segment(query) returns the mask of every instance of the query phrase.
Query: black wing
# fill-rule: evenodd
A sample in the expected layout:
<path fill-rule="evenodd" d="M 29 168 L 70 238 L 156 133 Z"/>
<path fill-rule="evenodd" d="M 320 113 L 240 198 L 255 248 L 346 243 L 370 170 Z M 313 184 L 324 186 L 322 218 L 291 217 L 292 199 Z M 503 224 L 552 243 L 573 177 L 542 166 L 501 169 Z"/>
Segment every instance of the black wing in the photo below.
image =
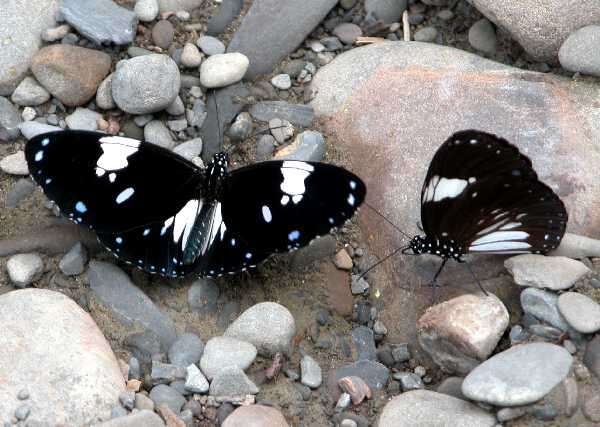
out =
<path fill-rule="evenodd" d="M 421 216 L 425 234 L 433 239 L 452 240 L 465 252 L 508 253 L 544 253 L 557 247 L 564 234 L 568 217 L 563 203 L 550 187 L 539 181 L 529 158 L 519 152 L 517 148 L 502 138 L 479 131 L 469 130 L 456 133 L 443 143 L 432 160 L 421 192 Z"/>
<path fill-rule="evenodd" d="M 261 253 L 282 252 L 296 249 L 309 243 L 318 236 L 326 234 L 333 228 L 341 225 L 351 218 L 365 198 L 366 188 L 362 180 L 347 170 L 333 165 L 290 160 L 264 162 L 235 170 L 230 173 L 223 192 L 223 219 L 232 232 L 251 242 L 255 251 Z"/>
<path fill-rule="evenodd" d="M 204 175 L 194 164 L 169 151 L 157 146 L 132 139 L 112 136 L 95 132 L 77 131 L 59 131 L 36 136 L 28 142 L 25 152 L 30 172 L 35 180 L 43 189 L 48 198 L 54 201 L 64 215 L 76 223 L 89 227 L 97 232 L 99 240 L 118 257 L 149 272 L 173 276 L 179 276 L 193 270 L 194 266 L 183 263 L 185 244 L 190 235 L 204 200 L 201 196 L 204 182 Z"/>

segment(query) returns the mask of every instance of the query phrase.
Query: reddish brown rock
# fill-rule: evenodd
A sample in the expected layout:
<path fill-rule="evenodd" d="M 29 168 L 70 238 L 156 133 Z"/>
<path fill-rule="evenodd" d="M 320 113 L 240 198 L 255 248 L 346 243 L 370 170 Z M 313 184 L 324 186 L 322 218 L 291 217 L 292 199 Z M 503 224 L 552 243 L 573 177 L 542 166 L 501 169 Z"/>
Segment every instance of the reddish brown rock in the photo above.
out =
<path fill-rule="evenodd" d="M 498 298 L 491 294 L 487 297 L 474 295 L 464 295 L 429 308 L 417 323 L 419 342 L 422 348 L 427 351 L 436 363 L 447 372 L 462 374 L 466 374 L 491 354 L 509 324 L 509 315 L 507 310 Z"/>
<path fill-rule="evenodd" d="M 32 61 L 31 68 L 37 80 L 47 90 L 67 106 L 80 106 L 89 101 L 96 93 L 97 88 L 110 71 L 111 65 L 111 57 L 103 52 L 85 48 L 63 44 L 55 44 L 43 48 L 35 55 Z"/>
<path fill-rule="evenodd" d="M 511 141 L 530 157 L 540 178 L 552 187 L 566 203 L 570 217 L 568 231 L 596 238 L 600 237 L 600 183 L 596 173 L 600 160 L 597 143 L 600 139 L 600 128 L 595 117 L 600 88 L 590 83 L 512 68 L 457 49 L 426 43 L 389 42 L 350 50 L 319 70 L 312 83 L 313 108 L 331 142 L 346 152 L 350 168 L 366 182 L 369 192 L 367 201 L 408 234 L 420 233 L 416 225 L 420 218 L 420 190 L 431 158 L 443 141 L 456 130 L 474 128 L 498 134 Z M 430 282 L 440 262 L 439 257 L 398 255 L 377 268 L 369 280 L 372 287 L 378 287 L 384 307 L 380 315 L 388 327 L 390 341 L 415 343 L 414 325 L 422 310 L 432 302 L 430 290 L 421 286 Z M 371 253 L 381 257 L 406 244 L 408 240 L 365 207 L 358 215 L 363 233 L 369 240 Z M 465 265 L 450 262 L 437 281 L 445 287 L 438 293 L 438 299 L 478 289 Z M 502 270 L 503 256 L 471 256 L 471 266 L 480 281 L 497 276 Z"/>
<path fill-rule="evenodd" d="M 249 406 L 242 406 L 237 409 L 226 418 L 222 425 L 224 427 L 288 427 L 288 424 L 282 414 L 276 408 L 260 405 L 251 405 Z"/>

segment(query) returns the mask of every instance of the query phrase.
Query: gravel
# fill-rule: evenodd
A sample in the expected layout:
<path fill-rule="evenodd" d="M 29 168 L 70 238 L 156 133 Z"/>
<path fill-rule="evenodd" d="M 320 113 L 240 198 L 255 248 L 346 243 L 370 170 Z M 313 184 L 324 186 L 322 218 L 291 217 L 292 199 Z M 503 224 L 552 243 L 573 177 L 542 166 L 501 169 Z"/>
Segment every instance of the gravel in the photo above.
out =
<path fill-rule="evenodd" d="M 301 372 L 301 383 L 313 389 L 317 388 L 321 385 L 322 381 L 322 374 L 321 369 L 317 362 L 311 357 L 307 355 L 304 355 L 301 360 L 300 366 Z"/>
<path fill-rule="evenodd" d="M 81 242 L 77 242 L 61 259 L 59 263 L 59 268 L 62 273 L 68 276 L 74 276 L 82 274 L 85 269 L 88 259 L 88 253 L 86 249 Z"/>
<path fill-rule="evenodd" d="M 352 340 L 357 350 L 357 360 L 370 360 L 375 361 L 377 360 L 374 336 L 373 330 L 364 326 L 359 326 L 351 330 Z"/>
<path fill-rule="evenodd" d="M 19 136 L 20 132 L 18 127 L 22 120 L 16 107 L 7 99 L 0 96 L 0 139 L 4 139 L 9 141 Z"/>
<path fill-rule="evenodd" d="M 314 118 L 314 113 L 313 109 L 310 105 L 298 104 L 293 104 L 283 101 L 263 101 L 255 104 L 250 107 L 249 112 L 255 120 L 267 122 L 275 118 L 278 118 L 286 120 L 296 126 L 304 127 L 308 127 L 312 125 Z"/>

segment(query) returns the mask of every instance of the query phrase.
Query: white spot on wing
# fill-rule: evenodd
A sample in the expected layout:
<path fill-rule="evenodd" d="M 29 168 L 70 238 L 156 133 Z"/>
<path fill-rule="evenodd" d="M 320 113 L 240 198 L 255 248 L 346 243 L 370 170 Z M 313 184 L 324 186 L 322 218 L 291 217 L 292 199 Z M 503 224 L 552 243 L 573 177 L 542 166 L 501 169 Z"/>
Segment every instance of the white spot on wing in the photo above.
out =
<path fill-rule="evenodd" d="M 520 222 L 510 222 L 499 229 L 501 230 L 508 230 L 516 228 L 522 225 Z"/>
<path fill-rule="evenodd" d="M 467 180 L 455 178 L 450 178 L 440 177 L 436 175 L 430 181 L 427 185 L 423 200 L 425 202 L 433 201 L 436 202 L 440 201 L 446 198 L 452 198 L 456 197 L 462 193 L 468 184 Z"/>
<path fill-rule="evenodd" d="M 347 201 L 350 206 L 354 206 L 355 202 L 355 198 L 353 194 L 349 194 L 348 199 L 347 197 Z"/>
<path fill-rule="evenodd" d="M 117 204 L 121 204 L 127 200 L 133 195 L 135 191 L 132 187 L 127 188 L 117 195 L 116 200 Z"/>
<path fill-rule="evenodd" d="M 163 223 L 163 227 L 161 229 L 160 234 L 161 236 L 165 234 L 166 231 L 171 225 L 173 223 L 174 217 L 170 217 Z"/>
<path fill-rule="evenodd" d="M 498 242 L 516 240 L 522 240 L 528 238 L 529 234 L 523 231 L 497 231 L 481 237 L 478 239 L 472 242 L 471 247 L 488 243 L 494 242 Z"/>
<path fill-rule="evenodd" d="M 48 145 L 50 141 L 49 138 L 45 138 L 41 141 L 41 145 L 43 146 L 47 146 Z"/>
<path fill-rule="evenodd" d="M 103 172 L 99 175 L 97 169 L 97 176 L 102 176 L 106 170 L 107 171 L 121 170 L 127 166 L 128 164 L 127 158 L 138 151 L 140 143 L 139 141 L 129 138 L 114 136 L 108 136 L 99 139 L 99 140 L 103 154 L 98 159 L 96 164 Z"/>
<path fill-rule="evenodd" d="M 265 205 L 263 205 L 262 208 L 262 213 L 264 220 L 266 223 L 270 223 L 272 220 L 272 215 L 271 211 L 269 207 Z"/>
<path fill-rule="evenodd" d="M 288 234 L 288 238 L 290 241 L 294 241 L 298 239 L 300 236 L 300 231 L 296 230 L 294 230 Z"/>
<path fill-rule="evenodd" d="M 181 245 L 181 248 L 185 248 L 187 243 L 188 238 L 196 219 L 201 203 L 196 199 L 192 199 L 185 204 L 175 216 L 173 234 L 173 239 L 174 243 L 178 243 L 183 234 Z"/>
<path fill-rule="evenodd" d="M 281 190 L 287 195 L 292 196 L 292 201 L 297 204 L 301 199 L 306 190 L 304 182 L 309 175 L 314 171 L 314 167 L 307 163 L 299 161 L 284 161 L 281 170 L 283 177 L 283 181 L 280 186 Z M 286 200 L 285 204 L 282 197 L 282 205 L 288 204 Z"/>
<path fill-rule="evenodd" d="M 85 213 L 87 210 L 87 206 L 82 201 L 78 201 L 75 205 L 75 209 L 79 212 L 81 213 Z"/>
<path fill-rule="evenodd" d="M 532 246 L 526 242 L 506 241 L 499 241 L 497 242 L 493 242 L 470 247 L 469 250 L 473 252 L 483 252 L 481 251 L 490 252 L 499 251 L 514 250 L 511 252 L 506 253 L 518 253 L 531 252 L 526 250 L 522 251 L 513 251 L 516 249 L 527 249 Z"/>
<path fill-rule="evenodd" d="M 38 162 L 42 160 L 44 154 L 42 150 L 38 150 L 40 151 L 36 152 L 34 159 Z"/>

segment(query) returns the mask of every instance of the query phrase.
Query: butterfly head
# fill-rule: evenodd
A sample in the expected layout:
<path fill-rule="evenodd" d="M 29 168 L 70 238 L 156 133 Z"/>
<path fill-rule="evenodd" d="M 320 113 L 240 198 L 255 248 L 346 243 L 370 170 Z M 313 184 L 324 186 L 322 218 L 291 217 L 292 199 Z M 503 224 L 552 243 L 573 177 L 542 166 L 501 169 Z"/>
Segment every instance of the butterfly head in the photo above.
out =
<path fill-rule="evenodd" d="M 402 252 L 405 253 L 409 250 L 412 250 L 413 254 L 418 255 L 428 252 L 427 239 L 423 237 L 419 236 L 416 236 L 410 241 L 409 246 Z"/>

